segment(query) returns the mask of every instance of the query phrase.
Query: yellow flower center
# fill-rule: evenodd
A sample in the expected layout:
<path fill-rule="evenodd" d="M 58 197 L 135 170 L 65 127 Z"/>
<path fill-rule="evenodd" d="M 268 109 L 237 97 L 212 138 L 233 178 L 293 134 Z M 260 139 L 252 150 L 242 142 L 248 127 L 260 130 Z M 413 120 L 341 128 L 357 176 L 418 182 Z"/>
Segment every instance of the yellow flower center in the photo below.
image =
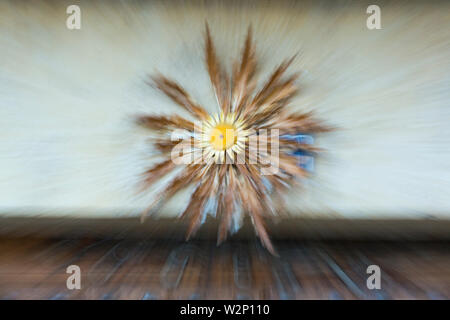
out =
<path fill-rule="evenodd" d="M 213 149 L 222 151 L 232 147 L 237 141 L 237 134 L 236 129 L 233 125 L 225 123 L 219 123 L 212 129 L 210 137 L 210 142 L 213 148 Z"/>

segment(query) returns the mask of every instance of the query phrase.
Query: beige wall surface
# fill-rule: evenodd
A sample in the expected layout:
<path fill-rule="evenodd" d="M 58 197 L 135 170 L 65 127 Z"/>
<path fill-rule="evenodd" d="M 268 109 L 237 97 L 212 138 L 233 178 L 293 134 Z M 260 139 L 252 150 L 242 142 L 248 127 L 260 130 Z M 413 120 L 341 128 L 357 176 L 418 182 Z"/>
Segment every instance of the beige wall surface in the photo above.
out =
<path fill-rule="evenodd" d="M 144 194 L 137 194 L 137 185 L 143 170 L 151 165 L 147 132 L 135 126 L 131 119 L 137 113 L 163 113 L 180 112 L 170 101 L 145 83 L 148 75 L 158 70 L 182 84 L 197 101 L 213 112 L 214 100 L 203 59 L 204 21 L 208 20 L 221 59 L 229 66 L 238 54 L 248 25 L 253 25 L 262 79 L 286 57 L 301 53 L 291 69 L 302 72 L 298 84 L 302 90 L 293 102 L 293 109 L 314 110 L 316 115 L 340 130 L 318 136 L 316 142 L 327 152 L 316 159 L 315 171 L 302 190 L 293 190 L 288 204 L 293 215 L 355 217 L 450 217 L 450 2 L 380 2 L 382 30 L 369 30 L 366 26 L 368 2 L 272 2 L 262 1 L 243 4 L 236 2 L 153 2 L 77 1 L 81 9 L 81 30 L 66 29 L 66 8 L 71 1 L 0 1 L 0 209 L 1 215 L 51 215 L 108 216 L 138 215 L 158 190 L 158 186 Z M 163 215 L 173 215 L 187 203 L 186 193 L 166 205 Z"/>

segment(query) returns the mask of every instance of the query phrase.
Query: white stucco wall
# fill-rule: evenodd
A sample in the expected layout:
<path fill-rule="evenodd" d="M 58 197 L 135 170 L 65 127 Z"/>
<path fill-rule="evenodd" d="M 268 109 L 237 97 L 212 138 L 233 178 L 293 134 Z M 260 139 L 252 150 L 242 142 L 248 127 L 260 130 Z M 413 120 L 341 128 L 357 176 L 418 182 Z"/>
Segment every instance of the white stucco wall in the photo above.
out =
<path fill-rule="evenodd" d="M 299 110 L 315 110 L 319 117 L 341 129 L 336 132 L 318 137 L 316 142 L 329 151 L 316 162 L 316 172 L 303 190 L 293 192 L 289 206 L 294 214 L 354 217 L 419 217 L 427 215 L 450 218 L 450 24 L 448 3 L 387 3 L 382 6 L 382 30 L 366 29 L 366 4 L 359 2 L 345 7 L 302 4 L 261 4 L 248 5 L 151 3 L 81 2 L 82 28 L 75 32 L 65 27 L 66 4 L 2 1 L 0 7 L 0 209 L 2 215 L 38 214 L 51 215 L 115 215 L 138 214 L 151 198 L 154 190 L 144 195 L 136 195 L 139 174 L 152 162 L 147 157 L 146 132 L 134 126 L 130 117 L 139 112 L 168 113 L 177 110 L 169 100 L 143 82 L 147 75 L 157 70 L 177 80 L 202 104 L 213 110 L 214 102 L 203 61 L 203 35 L 205 18 L 209 21 L 218 52 L 228 65 L 239 52 L 248 24 L 252 22 L 262 68 L 262 78 L 285 58 L 299 51 L 301 55 L 291 69 L 303 71 L 299 81 L 301 93 L 294 102 Z M 170 204 L 163 214 L 172 215 L 187 202 L 181 196 Z"/>

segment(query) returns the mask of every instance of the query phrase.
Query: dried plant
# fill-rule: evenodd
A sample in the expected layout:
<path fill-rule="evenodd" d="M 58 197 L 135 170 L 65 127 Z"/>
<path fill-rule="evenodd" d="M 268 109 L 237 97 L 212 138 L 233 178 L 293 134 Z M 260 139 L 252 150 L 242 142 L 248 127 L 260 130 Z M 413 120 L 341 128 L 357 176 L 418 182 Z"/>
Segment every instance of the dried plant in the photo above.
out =
<path fill-rule="evenodd" d="M 160 135 L 152 141 L 155 147 L 165 159 L 145 172 L 144 187 L 149 187 L 182 164 L 183 170 L 171 180 L 164 190 L 156 196 L 155 200 L 143 214 L 142 219 L 162 202 L 167 200 L 183 189 L 193 185 L 194 189 L 188 204 L 181 217 L 188 217 L 190 221 L 187 233 L 187 240 L 196 232 L 208 210 L 212 210 L 220 220 L 218 236 L 218 243 L 222 242 L 241 219 L 241 213 L 246 213 L 250 216 L 256 232 L 262 243 L 271 253 L 275 252 L 266 230 L 264 218 L 273 217 L 282 211 L 283 197 L 288 189 L 306 175 L 306 171 L 298 166 L 298 159 L 291 153 L 299 148 L 314 152 L 319 150 L 309 145 L 282 138 L 287 134 L 324 132 L 330 129 L 314 120 L 311 113 L 290 113 L 286 107 L 297 92 L 295 84 L 298 74 L 294 74 L 286 77 L 285 73 L 294 58 L 289 59 L 280 64 L 258 91 L 255 76 L 257 65 L 251 27 L 249 27 L 241 58 L 234 65 L 231 78 L 224 72 L 217 57 L 208 25 L 206 25 L 205 44 L 205 58 L 207 68 L 219 110 L 217 114 L 211 115 L 195 102 L 183 88 L 173 81 L 161 75 L 152 76 L 153 83 L 176 104 L 183 108 L 199 121 L 200 125 L 179 116 L 161 116 L 143 115 L 138 117 L 138 123 Z M 172 158 L 175 145 L 188 146 L 181 154 L 195 160 L 178 165 Z M 273 136 L 259 134 L 263 128 L 269 132 L 276 128 L 280 137 L 276 152 L 273 148 Z M 262 172 L 272 160 L 276 160 L 280 169 L 266 176 Z M 187 134 L 179 136 L 176 142 L 168 135 L 176 129 L 183 129 Z M 252 143 L 252 138 L 257 138 L 260 144 L 266 141 L 270 146 L 264 150 Z"/>

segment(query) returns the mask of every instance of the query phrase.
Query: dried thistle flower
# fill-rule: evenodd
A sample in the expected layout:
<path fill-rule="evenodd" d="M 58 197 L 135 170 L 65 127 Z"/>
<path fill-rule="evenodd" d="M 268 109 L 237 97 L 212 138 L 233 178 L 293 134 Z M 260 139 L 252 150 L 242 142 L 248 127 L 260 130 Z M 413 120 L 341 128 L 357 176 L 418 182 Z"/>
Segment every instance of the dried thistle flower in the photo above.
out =
<path fill-rule="evenodd" d="M 143 115 L 138 117 L 138 123 L 163 136 L 153 139 L 153 144 L 165 159 L 145 172 L 144 186 L 148 187 L 175 169 L 179 164 L 183 166 L 181 173 L 174 177 L 164 190 L 142 215 L 142 219 L 161 202 L 174 196 L 177 192 L 190 186 L 195 186 L 189 202 L 181 216 L 190 218 L 187 234 L 187 240 L 194 234 L 201 224 L 208 204 L 212 199 L 216 216 L 221 219 L 219 228 L 218 239 L 219 244 L 225 239 L 242 212 L 249 214 L 257 234 L 263 244 L 271 253 L 275 252 L 265 228 L 264 218 L 277 215 L 283 202 L 282 198 L 288 189 L 296 183 L 297 179 L 306 175 L 305 170 L 298 166 L 297 158 L 291 153 L 299 148 L 314 152 L 318 150 L 310 145 L 301 144 L 282 137 L 287 134 L 324 132 L 330 129 L 313 119 L 311 113 L 289 113 L 285 108 L 297 92 L 295 84 L 298 74 L 284 77 L 285 72 L 293 61 L 294 57 L 283 62 L 271 75 L 260 90 L 256 90 L 255 71 L 257 65 L 251 27 L 249 27 L 240 61 L 235 62 L 231 78 L 225 75 L 217 58 L 208 25 L 206 23 L 205 48 L 205 59 L 210 79 L 220 111 L 216 115 L 211 115 L 193 100 L 185 90 L 173 81 L 161 75 L 151 77 L 155 85 L 175 103 L 186 110 L 199 121 L 199 125 L 177 115 L 169 116 L 159 116 Z M 171 158 L 173 149 L 176 145 L 185 147 L 182 154 L 194 161 L 178 163 Z M 171 131 L 182 128 L 187 134 L 175 141 L 167 136 Z M 280 169 L 265 175 L 263 171 L 274 159 Z M 261 134 L 261 130 L 273 131 L 276 129 L 281 138 Z M 269 148 L 258 148 L 263 143 L 270 143 Z"/>

